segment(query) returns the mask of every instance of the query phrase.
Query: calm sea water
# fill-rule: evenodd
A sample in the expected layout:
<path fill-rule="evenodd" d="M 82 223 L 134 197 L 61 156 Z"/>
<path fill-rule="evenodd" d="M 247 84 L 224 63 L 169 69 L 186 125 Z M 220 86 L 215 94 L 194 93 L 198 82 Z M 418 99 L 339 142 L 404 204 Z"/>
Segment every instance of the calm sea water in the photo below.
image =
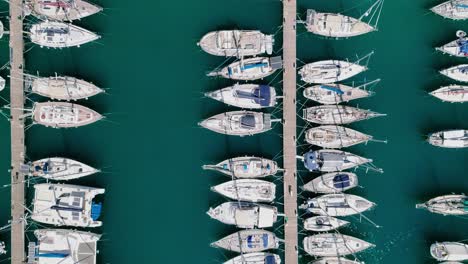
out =
<path fill-rule="evenodd" d="M 26 55 L 26 70 L 32 74 L 51 75 L 56 72 L 86 79 L 109 89 L 109 95 L 101 95 L 81 103 L 107 115 L 107 120 L 87 127 L 67 130 L 56 130 L 34 126 L 27 131 L 28 158 L 32 160 L 57 155 L 73 158 L 100 168 L 105 172 L 73 183 L 106 188 L 103 217 L 104 226 L 94 231 L 103 233 L 99 257 L 99 263 L 219 263 L 235 255 L 209 247 L 209 243 L 235 231 L 209 219 L 205 212 L 210 207 L 226 201 L 208 190 L 210 186 L 228 180 L 222 176 L 200 170 L 202 164 L 216 162 L 239 155 L 256 155 L 281 159 L 281 126 L 264 135 L 240 139 L 218 135 L 198 128 L 197 121 L 215 114 L 234 109 L 202 97 L 204 92 L 226 86 L 232 82 L 204 77 L 206 72 L 222 63 L 225 59 L 210 56 L 201 52 L 196 43 L 203 34 L 212 30 L 228 28 L 255 28 L 274 34 L 281 24 L 281 2 L 276 0 L 186 1 L 158 1 L 139 3 L 121 0 L 101 0 L 97 3 L 107 8 L 104 13 L 79 21 L 79 25 L 100 33 L 103 37 L 99 42 L 72 49 L 50 50 L 33 47 Z M 375 164 L 385 170 L 384 174 L 359 172 L 362 188 L 351 191 L 377 203 L 378 207 L 365 215 L 383 227 L 376 228 L 367 222 L 354 219 L 352 227 L 342 231 L 376 244 L 376 248 L 358 256 L 369 263 L 434 263 L 427 249 L 432 242 L 446 240 L 458 241 L 468 238 L 468 219 L 440 216 L 413 209 L 416 204 L 434 196 L 455 192 L 460 194 L 468 189 L 465 172 L 468 157 L 465 150 L 447 150 L 431 147 L 423 141 L 423 136 L 431 131 L 468 127 L 466 105 L 444 103 L 427 96 L 427 92 L 452 82 L 438 75 L 437 70 L 463 62 L 436 52 L 432 48 L 454 39 L 456 29 L 468 29 L 466 22 L 450 22 L 428 12 L 428 8 L 439 2 L 430 0 L 392 0 L 385 3 L 378 32 L 347 40 L 329 40 L 308 34 L 299 24 L 298 57 L 303 62 L 334 58 L 351 60 L 374 50 L 368 72 L 357 77 L 355 81 L 383 78 L 374 97 L 350 104 L 389 115 L 350 126 L 381 139 L 388 139 L 388 144 L 371 143 L 350 149 L 354 153 L 373 158 Z M 298 16 L 304 19 L 307 8 L 336 12 L 359 6 L 346 14 L 357 16 L 364 11 L 371 1 L 332 1 L 300 0 Z M 0 171 L 4 171 L 0 184 L 9 183 L 9 126 L 4 119 L 0 122 L 1 148 Z M 0 221 L 6 224 L 9 218 L 9 189 L 4 187 L 0 192 Z M 314 178 L 299 165 L 301 178 L 304 182 Z M 280 77 L 264 80 L 281 89 Z M 4 62 L 8 52 L 5 40 L 1 46 Z M 277 38 L 276 50 L 281 49 L 281 33 Z M 301 252 L 301 263 L 312 260 Z M 281 117 L 281 109 L 274 109 L 274 116 Z M 38 96 L 30 96 L 32 100 L 46 101 Z M 1 238 L 7 240 L 10 234 L 2 232 Z M 281 186 L 281 178 L 272 179 Z M 9 93 L 5 90 L 0 95 L 6 97 Z M 305 152 L 308 147 L 302 147 L 298 152 Z M 302 193 L 302 199 L 311 194 Z M 279 228 L 278 237 L 283 236 Z"/>

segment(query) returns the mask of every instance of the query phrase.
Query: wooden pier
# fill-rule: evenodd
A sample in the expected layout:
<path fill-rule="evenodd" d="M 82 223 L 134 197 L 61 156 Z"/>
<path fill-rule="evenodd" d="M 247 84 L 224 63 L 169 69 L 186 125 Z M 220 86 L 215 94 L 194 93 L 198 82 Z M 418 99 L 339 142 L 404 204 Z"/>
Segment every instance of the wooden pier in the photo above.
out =
<path fill-rule="evenodd" d="M 25 263 L 25 250 L 24 217 L 25 210 L 24 205 L 25 196 L 24 175 L 20 171 L 20 165 L 24 162 L 25 150 L 24 122 L 22 117 L 24 105 L 24 91 L 23 72 L 24 62 L 23 19 L 22 8 L 20 8 L 23 4 L 23 0 L 9 0 L 10 24 L 10 39 L 9 43 L 10 51 L 10 77 L 11 135 L 11 216 L 11 264 L 18 264 Z"/>
<path fill-rule="evenodd" d="M 285 232 L 285 264 L 298 264 L 298 237 L 297 204 L 297 184 L 296 135 L 296 19 L 297 7 L 296 0 L 283 0 L 283 63 L 284 67 L 283 78 L 283 151 L 284 156 L 283 160 L 285 173 L 284 174 L 284 206 L 286 221 L 284 228 Z"/>

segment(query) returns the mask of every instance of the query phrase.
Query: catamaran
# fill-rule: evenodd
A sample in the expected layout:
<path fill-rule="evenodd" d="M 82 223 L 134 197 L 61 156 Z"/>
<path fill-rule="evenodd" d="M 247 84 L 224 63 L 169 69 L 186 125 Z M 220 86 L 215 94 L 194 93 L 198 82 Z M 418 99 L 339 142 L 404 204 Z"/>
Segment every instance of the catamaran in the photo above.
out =
<path fill-rule="evenodd" d="M 241 59 L 241 60 L 234 62 L 225 67 L 220 70 L 215 70 L 207 74 L 207 76 L 221 76 L 228 79 L 249 81 L 253 80 L 262 79 L 272 74 L 277 70 L 282 69 L 282 61 L 281 57 L 255 57 L 253 58 Z"/>
<path fill-rule="evenodd" d="M 71 159 L 59 157 L 51 157 L 49 158 L 41 159 L 22 166 L 24 169 L 23 171 L 31 176 L 36 177 L 41 177 L 46 179 L 55 180 L 70 180 L 79 178 L 94 174 L 101 171 L 92 167 L 82 163 Z"/>
<path fill-rule="evenodd" d="M 462 85 L 451 85 L 443 87 L 429 93 L 431 95 L 445 102 L 459 103 L 463 103 L 468 101 L 468 86 Z"/>
<path fill-rule="evenodd" d="M 468 19 L 468 0 L 450 0 L 431 8 L 433 12 L 443 17 L 455 20 L 461 20 Z"/>
<path fill-rule="evenodd" d="M 454 80 L 462 82 L 468 82 L 468 64 L 461 64 L 447 69 L 441 70 L 440 73 Z"/>
<path fill-rule="evenodd" d="M 91 227 L 98 227 L 102 225 L 102 222 L 98 220 L 101 214 L 102 204 L 93 201 L 96 195 L 104 194 L 105 189 L 74 185 L 56 184 L 38 184 L 34 185 L 35 191 L 33 205 L 32 219 L 38 222 L 58 226 Z"/>
<path fill-rule="evenodd" d="M 239 179 L 220 184 L 215 186 L 211 187 L 211 190 L 231 199 L 236 200 L 250 202 L 270 202 L 274 201 L 276 193 L 276 185 L 270 182 L 256 179 Z"/>
<path fill-rule="evenodd" d="M 256 253 L 249 253 L 240 255 L 223 263 L 224 264 L 281 264 L 281 259 L 279 255 L 271 253 L 267 253 L 260 252 Z"/>
<path fill-rule="evenodd" d="M 271 119 L 271 115 L 266 113 L 249 111 L 233 111 L 219 114 L 202 121 L 199 125 L 203 127 L 218 133 L 229 135 L 242 136 L 249 136 L 265 132 L 272 129 L 272 123 L 281 121 L 278 119 Z"/>
<path fill-rule="evenodd" d="M 369 119 L 381 116 L 386 116 L 383 114 L 377 113 L 369 110 L 365 110 L 349 106 L 337 105 L 320 105 L 303 109 L 303 119 L 309 122 L 315 123 L 323 125 L 330 125 L 337 124 L 335 125 L 347 124 L 360 121 Z"/>
<path fill-rule="evenodd" d="M 237 157 L 225 160 L 215 165 L 203 165 L 202 169 L 209 170 L 214 170 L 224 174 L 233 178 L 261 178 L 269 176 L 274 175 L 278 172 L 279 168 L 277 162 L 267 159 L 258 157 L 250 156 L 246 156 L 244 157 Z"/>
<path fill-rule="evenodd" d="M 339 84 L 322 84 L 309 87 L 305 88 L 303 92 L 304 97 L 308 99 L 312 100 L 321 104 L 337 104 L 357 99 L 364 98 L 371 96 L 373 93 L 364 89 L 360 88 L 361 86 L 357 87 L 353 87 L 345 85 Z"/>
<path fill-rule="evenodd" d="M 340 257 L 326 257 L 312 262 L 311 264 L 364 264 L 364 262 L 355 261 Z"/>
<path fill-rule="evenodd" d="M 315 216 L 313 217 L 307 218 L 304 222 L 304 229 L 316 232 L 326 232 L 338 229 L 338 228 L 343 227 L 349 224 L 349 222 L 336 218 L 328 216 Z"/>
<path fill-rule="evenodd" d="M 337 217 L 344 216 L 349 216 L 359 214 L 369 210 L 375 206 L 375 204 L 362 197 L 349 194 L 339 193 L 337 194 L 328 194 L 313 198 L 306 201 L 307 202 L 302 205 L 298 208 L 304 209 L 314 214 L 325 216 Z"/>
<path fill-rule="evenodd" d="M 217 241 L 211 244 L 212 247 L 220 248 L 236 252 L 245 253 L 259 252 L 272 249 L 277 249 L 279 246 L 279 239 L 275 235 L 275 234 L 269 231 L 258 229 L 253 229 L 249 230 L 242 230 L 232 234 Z"/>
<path fill-rule="evenodd" d="M 272 227 L 277 220 L 278 213 L 276 207 L 267 205 L 245 202 L 226 202 L 214 208 L 210 208 L 207 214 L 213 219 L 215 219 L 225 224 L 234 225 L 240 228 L 265 228 Z"/>
<path fill-rule="evenodd" d="M 343 148 L 348 147 L 373 140 L 373 136 L 365 134 L 352 129 L 340 126 L 330 125 L 323 125 L 325 126 L 314 127 L 307 130 L 305 134 L 305 139 L 307 143 L 325 148 Z"/>
<path fill-rule="evenodd" d="M 69 21 L 78 20 L 95 14 L 101 12 L 103 8 L 89 2 L 81 0 L 25 0 L 25 7 L 35 16 L 42 19 L 47 20 Z"/>
<path fill-rule="evenodd" d="M 468 215 L 468 196 L 461 194 L 463 195 L 450 194 L 452 195 L 446 195 L 437 197 L 430 200 L 424 203 L 418 204 L 417 203 L 416 208 L 426 209 L 431 212 L 444 215 Z"/>
<path fill-rule="evenodd" d="M 47 127 L 60 128 L 68 128 L 84 126 L 101 120 L 103 116 L 96 112 L 86 107 L 77 104 L 62 102 L 46 102 L 42 103 L 35 103 L 32 112 L 33 120 L 35 123 L 43 125 Z"/>
<path fill-rule="evenodd" d="M 447 148 L 463 148 L 468 147 L 468 130 L 446 130 L 448 131 L 443 131 L 431 133 L 428 138 L 428 142 L 433 145 L 435 146 Z"/>
<path fill-rule="evenodd" d="M 368 70 L 366 66 L 359 65 L 359 64 L 346 61 L 334 60 L 326 60 L 307 64 L 302 67 L 299 71 L 299 73 L 301 76 L 301 80 L 308 83 L 328 84 L 345 80 L 354 76 L 362 72 Z"/>
<path fill-rule="evenodd" d="M 467 58 L 468 56 L 468 37 L 467 39 L 466 34 L 464 31 L 458 30 L 456 36 L 457 34 L 458 39 L 453 41 L 446 44 L 441 47 L 436 48 L 436 50 L 438 50 L 444 53 L 454 56 Z"/>
<path fill-rule="evenodd" d="M 315 151 L 311 150 L 305 153 L 301 158 L 304 162 L 304 166 L 311 172 L 335 172 L 350 169 L 367 163 L 371 163 L 373 159 L 368 159 L 351 153 L 339 150 L 325 149 Z"/>
<path fill-rule="evenodd" d="M 456 242 L 438 242 L 431 245 L 430 250 L 432 257 L 439 261 L 463 261 L 468 260 L 468 245 L 462 243 Z"/>
<path fill-rule="evenodd" d="M 37 242 L 30 242 L 28 248 L 28 263 L 45 264 L 73 264 L 77 263 L 90 264 L 96 264 L 97 247 L 97 243 L 100 239 L 101 235 L 88 232 L 59 229 L 41 229 L 33 231 L 37 239 Z"/>
<path fill-rule="evenodd" d="M 263 108 L 272 107 L 277 104 L 277 98 L 275 88 L 267 85 L 247 84 L 235 84 L 235 85 L 221 89 L 216 91 L 205 93 L 205 96 L 219 101 L 232 106 L 249 109 L 259 109 Z"/>
<path fill-rule="evenodd" d="M 94 33 L 80 27 L 70 24 L 59 22 L 46 21 L 33 25 L 30 30 L 30 37 L 32 42 L 41 46 L 41 47 L 58 48 L 64 48 L 78 46 L 91 42 L 100 38 L 100 36 Z"/>
<path fill-rule="evenodd" d="M 338 256 L 343 256 L 357 253 L 363 251 L 367 249 L 375 246 L 375 245 L 354 237 L 335 233 L 325 233 L 323 234 L 318 234 L 304 238 L 303 243 L 304 250 L 309 254 L 313 256 L 329 257 Z"/>
<path fill-rule="evenodd" d="M 27 84 L 29 85 L 32 92 L 40 95 L 46 97 L 53 99 L 61 100 L 72 101 L 83 99 L 87 99 L 93 96 L 104 92 L 104 90 L 89 82 L 72 77 L 66 76 L 59 76 L 43 77 L 27 76 L 26 79 Z"/>
<path fill-rule="evenodd" d="M 358 186 L 358 178 L 356 174 L 349 172 L 337 172 L 333 173 L 329 173 L 321 175 L 309 182 L 304 185 L 303 188 L 304 190 L 317 193 L 336 193 L 343 192 Z"/>
<path fill-rule="evenodd" d="M 234 57 L 254 56 L 265 53 L 272 54 L 274 40 L 273 35 L 267 35 L 255 30 L 223 30 L 221 31 L 216 31 L 210 32 L 203 36 L 198 45 L 206 52 L 212 55 L 229 57 L 236 56 Z"/>

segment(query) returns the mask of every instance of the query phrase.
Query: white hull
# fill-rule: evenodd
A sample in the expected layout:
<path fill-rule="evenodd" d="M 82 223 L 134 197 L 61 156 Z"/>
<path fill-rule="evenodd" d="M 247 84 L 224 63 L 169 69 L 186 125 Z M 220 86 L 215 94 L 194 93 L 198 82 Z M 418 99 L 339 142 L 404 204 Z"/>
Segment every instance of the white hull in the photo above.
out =
<path fill-rule="evenodd" d="M 264 53 L 271 54 L 272 52 L 274 40 L 272 35 L 265 35 L 259 31 L 251 30 L 225 30 L 219 31 L 210 32 L 203 36 L 198 45 L 206 52 L 212 55 L 218 56 L 233 57 L 231 56 L 239 57 L 256 56 Z"/>
<path fill-rule="evenodd" d="M 436 132 L 429 135 L 428 140 L 429 143 L 435 146 L 446 148 L 463 148 L 468 147 L 468 130 L 450 130 L 446 131 Z"/>
<path fill-rule="evenodd" d="M 319 234 L 311 236 L 304 238 L 303 245 L 305 251 L 309 254 L 313 256 L 330 257 L 339 256 L 343 256 L 357 253 L 365 250 L 371 247 L 374 247 L 374 245 L 360 239 L 346 235 L 331 233 L 325 234 Z"/>
<path fill-rule="evenodd" d="M 211 92 L 205 93 L 205 97 L 206 96 L 229 105 L 241 108 L 252 109 L 259 109 L 263 108 L 272 107 L 276 105 L 276 92 L 274 88 L 266 85 L 248 84 L 235 84 L 235 85 Z"/>
<path fill-rule="evenodd" d="M 277 208 L 273 206 L 244 202 L 226 202 L 214 208 L 210 208 L 207 213 L 211 218 L 219 221 L 225 224 L 234 225 L 240 228 L 265 228 L 272 227 L 277 220 Z"/>
<path fill-rule="evenodd" d="M 440 71 L 440 73 L 454 80 L 461 82 L 468 82 L 468 64 L 463 64 L 456 66 Z"/>
<path fill-rule="evenodd" d="M 467 58 L 468 56 L 468 38 L 464 37 L 451 42 L 446 44 L 441 47 L 435 48 L 438 50 L 449 55 L 458 57 Z"/>
<path fill-rule="evenodd" d="M 231 177 L 238 178 L 261 178 L 270 176 L 275 175 L 278 171 L 278 167 L 277 162 L 268 159 L 250 156 L 244 157 L 237 157 L 223 161 L 215 165 L 204 165 L 202 169 L 210 170 L 214 170 L 224 174 Z"/>
<path fill-rule="evenodd" d="M 305 138 L 307 143 L 325 148 L 343 148 L 348 147 L 362 143 L 366 143 L 370 140 L 372 140 L 372 136 L 364 134 L 355 130 L 348 128 L 339 126 L 329 125 L 325 125 L 323 126 L 315 127 L 307 130 L 305 134 Z"/>
<path fill-rule="evenodd" d="M 257 134 L 265 132 L 271 129 L 271 123 L 272 123 L 270 114 L 266 114 L 261 112 L 245 111 L 234 111 L 219 114 L 202 121 L 199 125 L 203 127 L 218 133 L 229 135 L 242 136 L 248 136 Z"/>
<path fill-rule="evenodd" d="M 440 243 L 436 243 L 432 244 L 430 250 L 432 257 L 439 261 L 461 261 L 468 260 L 468 245 L 462 243 L 454 242 L 442 242 Z"/>
<path fill-rule="evenodd" d="M 102 11 L 102 8 L 98 6 L 82 0 L 62 1 L 64 0 L 27 0 L 25 4 L 31 9 L 32 14 L 39 18 L 46 20 L 70 21 L 77 20 L 93 15 Z"/>
<path fill-rule="evenodd" d="M 240 179 L 223 183 L 218 185 L 211 188 L 211 190 L 231 199 L 236 200 L 250 202 L 271 202 L 275 200 L 276 187 L 274 183 L 269 182 L 261 180 L 251 179 Z"/>
<path fill-rule="evenodd" d="M 441 100 L 446 102 L 459 103 L 463 103 L 468 101 L 468 86 L 460 85 L 452 85 L 448 86 L 442 87 L 430 93 L 433 96 Z"/>
<path fill-rule="evenodd" d="M 303 187 L 304 190 L 317 193 L 334 193 L 343 192 L 353 188 L 358 185 L 358 178 L 356 174 L 348 172 L 336 172 L 334 173 L 330 173 L 324 174 L 320 176 L 305 184 Z"/>
<path fill-rule="evenodd" d="M 74 25 L 60 22 L 50 22 L 46 21 L 33 25 L 30 30 L 30 37 L 32 42 L 41 46 L 41 47 L 58 48 L 64 48 L 78 46 L 91 42 L 100 38 L 100 36 L 94 33 Z"/>
<path fill-rule="evenodd" d="M 419 204 L 416 205 L 416 208 L 421 208 L 426 209 L 431 212 L 444 215 L 468 215 L 468 196 L 462 195 L 458 195 L 452 194 L 454 195 L 446 195 L 437 197 L 430 200 L 425 203 Z"/>
<path fill-rule="evenodd" d="M 375 28 L 364 22 L 352 17 L 346 16 L 340 14 L 330 13 L 320 13 L 310 9 L 307 13 L 306 27 L 308 31 L 318 35 L 329 37 L 340 38 L 345 38 L 357 36 L 371 32 L 375 30 Z"/>
<path fill-rule="evenodd" d="M 302 67 L 299 71 L 302 81 L 309 83 L 326 84 L 342 81 L 352 77 L 368 69 L 364 66 L 353 63 L 345 61 L 333 60 L 326 60 L 307 64 Z"/>
<path fill-rule="evenodd" d="M 334 172 L 341 171 L 353 168 L 368 163 L 372 162 L 372 160 L 347 152 L 338 150 L 326 149 L 321 149 L 323 150 L 311 151 L 304 154 L 304 165 L 309 171 L 316 172 Z"/>
<path fill-rule="evenodd" d="M 275 254 L 269 253 L 250 253 L 246 254 L 243 254 L 227 261 L 222 264 L 281 264 L 281 260 L 280 256 Z"/>
<path fill-rule="evenodd" d="M 303 110 L 303 119 L 309 122 L 324 125 L 330 125 L 337 124 L 335 125 L 348 124 L 360 121 L 369 119 L 384 115 L 378 113 L 367 110 L 363 110 L 358 108 L 348 106 L 336 105 L 319 105 L 321 106 L 310 107 Z"/>
<path fill-rule="evenodd" d="M 34 122 L 43 125 L 47 127 L 60 128 L 71 128 L 83 126 L 102 120 L 103 116 L 96 112 L 86 107 L 77 104 L 61 102 L 45 102 L 43 103 L 35 103 L 33 109 L 33 118 Z"/>
<path fill-rule="evenodd" d="M 87 99 L 92 96 L 105 92 L 93 84 L 73 77 L 63 76 L 56 76 L 54 77 L 47 77 L 33 78 L 31 84 L 31 91 L 42 96 L 51 98 L 52 99 L 72 101 L 83 99 Z"/>
<path fill-rule="evenodd" d="M 249 230 L 243 230 L 230 235 L 211 244 L 211 246 L 228 250 L 236 252 L 248 253 L 259 252 L 271 249 L 275 249 L 279 247 L 279 242 L 274 233 L 267 231 L 259 229 L 253 229 Z"/>
<path fill-rule="evenodd" d="M 349 224 L 349 222 L 337 218 L 326 216 L 316 216 L 308 218 L 304 221 L 304 229 L 316 232 L 326 232 L 334 230 L 345 226 Z"/>
<path fill-rule="evenodd" d="M 359 214 L 369 210 L 375 206 L 375 204 L 361 197 L 355 195 L 347 194 L 339 193 L 341 194 L 330 194 L 324 195 L 308 200 L 304 205 L 300 206 L 301 209 L 305 209 L 314 214 L 333 217 L 348 216 Z"/>
<path fill-rule="evenodd" d="M 253 80 L 262 79 L 272 74 L 281 67 L 273 65 L 274 63 L 273 58 L 263 57 L 257 57 L 253 58 L 249 58 L 234 62 L 225 67 L 219 71 L 215 71 L 208 74 L 208 76 L 221 76 L 228 79 L 249 81 Z"/>
<path fill-rule="evenodd" d="M 321 104 L 337 104 L 357 99 L 369 97 L 371 94 L 369 91 L 362 89 L 340 84 L 324 84 L 320 85 L 317 85 L 310 87 L 305 88 L 303 92 L 304 97 L 308 99 L 312 100 Z"/>
<path fill-rule="evenodd" d="M 468 19 L 468 0 L 450 0 L 448 1 L 443 3 L 432 8 L 431 9 L 433 12 L 445 18 L 456 20 L 463 20 Z"/>
<path fill-rule="evenodd" d="M 351 260 L 345 258 L 331 257 L 325 257 L 327 258 L 322 258 L 311 263 L 312 264 L 364 264 L 364 262 L 360 262 Z"/>
<path fill-rule="evenodd" d="M 40 177 L 52 180 L 70 180 L 79 178 L 94 174 L 99 172 L 99 170 L 87 165 L 77 161 L 71 159 L 56 157 L 47 158 L 35 161 L 30 164 L 30 176 Z"/>

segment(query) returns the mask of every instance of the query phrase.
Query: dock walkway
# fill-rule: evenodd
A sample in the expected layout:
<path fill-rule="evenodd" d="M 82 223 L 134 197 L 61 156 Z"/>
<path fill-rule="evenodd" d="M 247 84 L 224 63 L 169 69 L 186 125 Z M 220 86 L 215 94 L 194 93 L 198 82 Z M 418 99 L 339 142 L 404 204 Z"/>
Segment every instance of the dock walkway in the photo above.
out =
<path fill-rule="evenodd" d="M 298 237 L 297 204 L 297 181 L 296 174 L 297 170 L 296 149 L 296 14 L 297 5 L 296 0 L 283 0 L 283 63 L 284 67 L 283 78 L 283 133 L 284 175 L 284 204 L 286 220 L 285 227 L 285 264 L 298 264 Z"/>

